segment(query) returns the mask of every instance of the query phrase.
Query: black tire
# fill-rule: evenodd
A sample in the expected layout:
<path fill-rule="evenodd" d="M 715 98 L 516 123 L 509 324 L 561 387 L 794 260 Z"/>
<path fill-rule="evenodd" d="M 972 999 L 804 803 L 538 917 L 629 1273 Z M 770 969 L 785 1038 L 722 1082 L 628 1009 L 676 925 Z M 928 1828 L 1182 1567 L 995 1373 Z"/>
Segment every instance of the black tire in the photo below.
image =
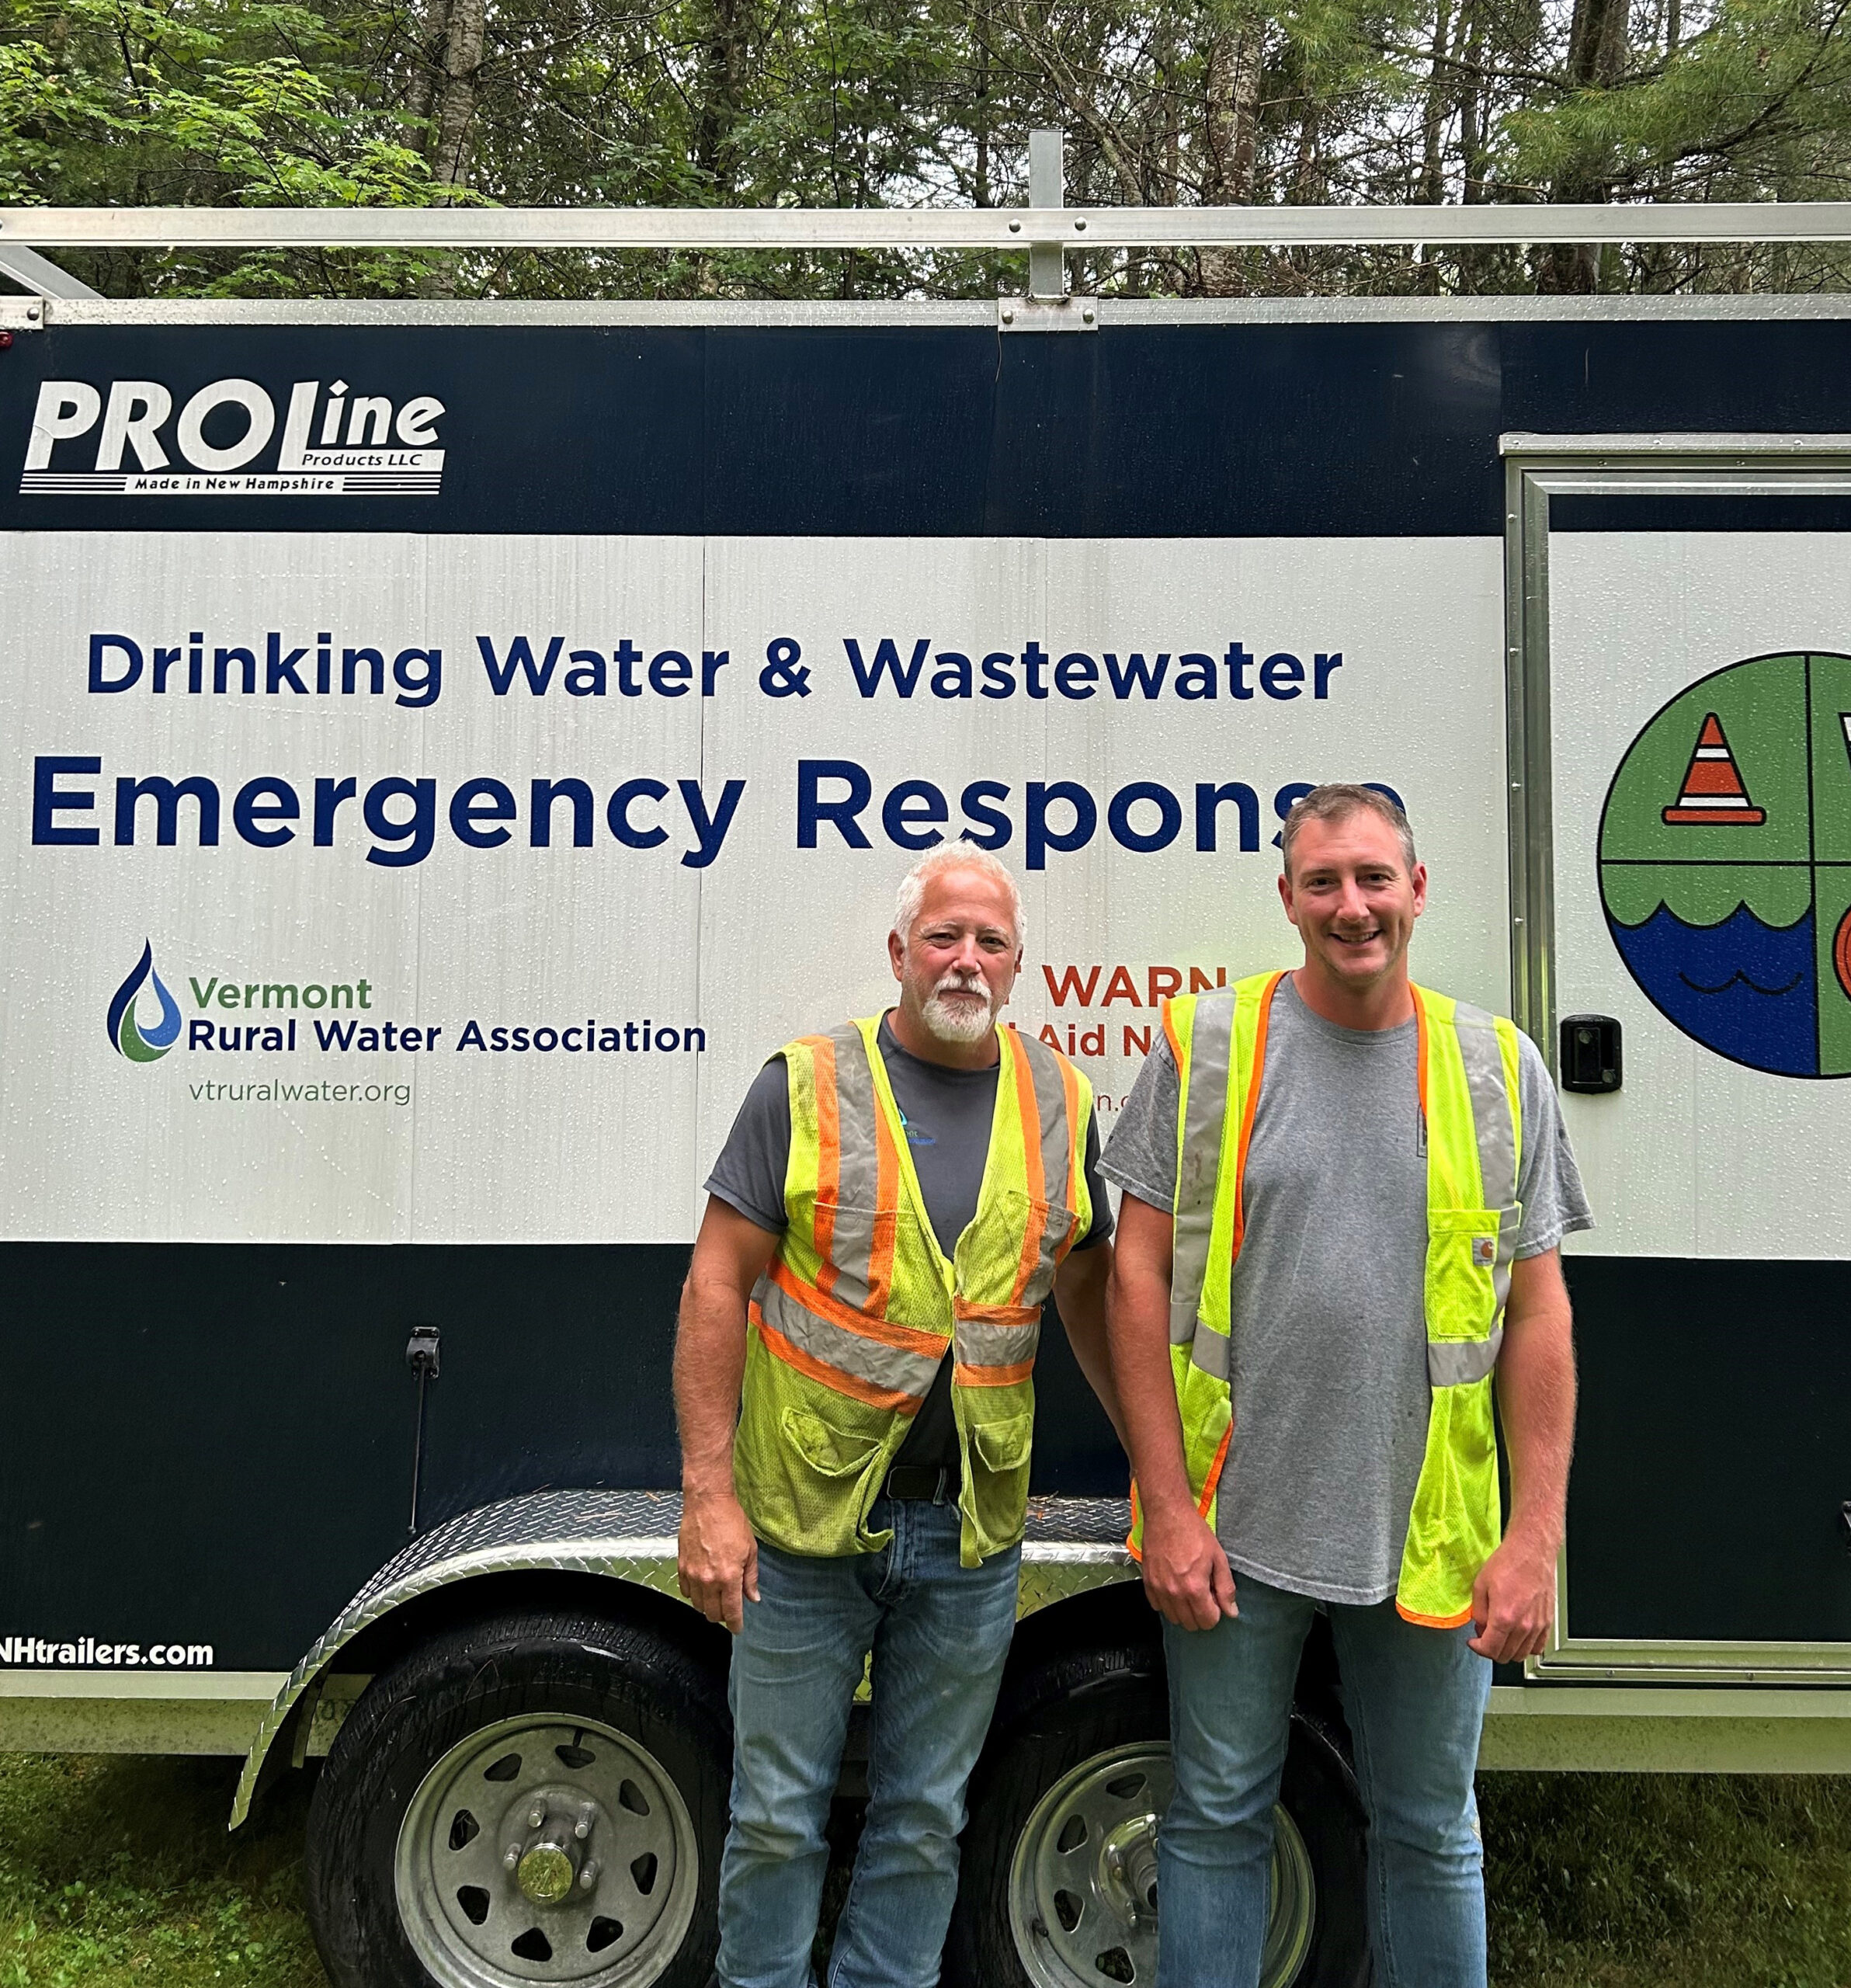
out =
<path fill-rule="evenodd" d="M 971 1816 L 963 1840 L 960 1891 L 946 1953 L 945 1988 L 1047 1988 L 1051 1981 L 1096 1988 L 1109 1979 L 1148 1985 L 1127 1946 L 1110 1969 L 1095 1958 L 1084 1972 L 1030 1931 L 1038 1952 L 1033 1972 L 1011 1917 L 1016 1856 L 1044 1800 L 1070 1778 L 1106 1778 L 1114 1755 L 1130 1764 L 1168 1754 L 1168 1703 L 1160 1649 L 1148 1646 L 1078 1651 L 1034 1671 L 1005 1692 L 970 1792 Z M 1371 1978 L 1366 1918 L 1366 1816 L 1354 1775 L 1330 1730 L 1318 1719 L 1295 1711 L 1280 1799 L 1308 1856 L 1315 1903 L 1308 1948 L 1289 1979 L 1292 1988 L 1364 1988 Z"/>
<path fill-rule="evenodd" d="M 309 1922 L 334 1988 L 495 1988 L 545 1977 L 515 1958 L 474 1968 L 468 1945 L 498 1943 L 521 1916 L 613 1956 L 584 1988 L 706 1988 L 717 1947 L 717 1865 L 726 1827 L 731 1747 L 723 1679 L 662 1634 L 575 1611 L 508 1616 L 450 1630 L 415 1649 L 367 1687 L 338 1735 L 317 1786 L 309 1816 L 306 1878 Z M 519 1822 L 497 1802 L 526 1806 L 543 1779 L 575 1792 L 553 1800 L 553 1815 L 567 1817 L 578 1788 L 592 1801 L 606 1778 L 627 1772 L 620 1799 L 599 1809 L 590 1839 L 571 1854 L 587 1858 L 603 1844 L 618 1854 L 587 1901 L 575 1889 L 559 1906 L 533 1906 L 512 1876 L 456 1891 L 471 1920 L 484 1898 L 479 1934 L 446 1910 L 436 1837 L 421 1867 L 411 1832 L 401 1866 L 401 1837 L 415 1802 L 420 1833 L 443 1796 L 474 1828 L 453 1820 L 448 1845 L 463 1853 L 478 1835 L 491 1860 Z M 586 1933 L 577 1922 L 623 1882 L 634 1903 L 627 1938 L 616 1899 Z M 661 1831 L 659 1863 L 643 1854 L 628 1862 L 626 1830 Z M 476 1775 L 473 1749 L 498 1747 L 505 1727 L 509 1753 Z M 449 1794 L 452 1774 L 464 1774 L 484 1822 Z M 561 1750 L 547 1720 L 584 1733 Z M 529 1763 L 505 1774 L 506 1757 Z"/>

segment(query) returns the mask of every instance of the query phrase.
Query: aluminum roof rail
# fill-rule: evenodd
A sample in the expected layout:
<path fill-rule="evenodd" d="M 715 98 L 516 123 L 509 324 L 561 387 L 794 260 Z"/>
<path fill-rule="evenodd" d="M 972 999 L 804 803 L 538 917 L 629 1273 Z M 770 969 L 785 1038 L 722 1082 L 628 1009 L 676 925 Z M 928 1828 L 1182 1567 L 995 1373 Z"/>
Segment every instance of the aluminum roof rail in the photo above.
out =
<path fill-rule="evenodd" d="M 1851 202 L 1433 206 L 1066 207 L 1064 134 L 1057 130 L 1030 133 L 1030 205 L 1017 209 L 836 209 L 91 207 L 0 208 L 0 269 L 44 297 L 95 296 L 33 247 L 104 248 L 745 249 L 925 248 L 1029 252 L 1028 297 L 1040 304 L 1066 301 L 1065 252 L 1076 248 L 1586 245 L 1654 242 L 1851 242 Z M 1026 313 L 1038 328 L 1090 328 L 1095 313 L 1057 311 Z M 1016 311 L 1004 309 L 1001 323 L 1019 328 Z"/>
<path fill-rule="evenodd" d="M 1490 206 L 1089 207 L 1033 207 L 1012 209 L 279 208 L 0 208 L 0 254 L 13 245 L 97 248 L 307 248 L 503 249 L 816 249 L 905 248 L 978 251 L 1140 247 L 1476 246 L 1666 242 L 1851 242 L 1851 201 Z"/>

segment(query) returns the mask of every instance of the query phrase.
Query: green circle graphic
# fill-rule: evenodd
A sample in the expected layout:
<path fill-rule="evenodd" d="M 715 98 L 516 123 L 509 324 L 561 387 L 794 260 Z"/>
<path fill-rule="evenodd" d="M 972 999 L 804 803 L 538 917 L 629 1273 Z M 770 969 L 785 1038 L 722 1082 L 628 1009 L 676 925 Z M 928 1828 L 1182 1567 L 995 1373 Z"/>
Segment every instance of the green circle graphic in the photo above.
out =
<path fill-rule="evenodd" d="M 1674 1026 L 1717 1054 L 1757 1070 L 1805 1078 L 1851 1076 L 1851 655 L 1800 652 L 1745 659 L 1696 681 L 1666 704 L 1634 739 L 1610 784 L 1599 826 L 1601 898 L 1613 942 L 1639 987 Z"/>

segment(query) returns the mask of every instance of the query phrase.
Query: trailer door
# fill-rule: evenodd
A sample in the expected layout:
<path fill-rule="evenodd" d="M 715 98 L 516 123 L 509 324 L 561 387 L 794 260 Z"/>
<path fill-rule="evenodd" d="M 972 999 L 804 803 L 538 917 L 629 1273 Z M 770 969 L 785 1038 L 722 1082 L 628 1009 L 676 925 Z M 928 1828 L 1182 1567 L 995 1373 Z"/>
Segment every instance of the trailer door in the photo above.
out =
<path fill-rule="evenodd" d="M 1599 1228 L 1568 1246 L 1582 1389 L 1556 1644 L 1540 1667 L 1582 1675 L 1851 1676 L 1851 438 L 1507 436 L 1514 968 L 1520 1019 L 1551 1055 Z"/>

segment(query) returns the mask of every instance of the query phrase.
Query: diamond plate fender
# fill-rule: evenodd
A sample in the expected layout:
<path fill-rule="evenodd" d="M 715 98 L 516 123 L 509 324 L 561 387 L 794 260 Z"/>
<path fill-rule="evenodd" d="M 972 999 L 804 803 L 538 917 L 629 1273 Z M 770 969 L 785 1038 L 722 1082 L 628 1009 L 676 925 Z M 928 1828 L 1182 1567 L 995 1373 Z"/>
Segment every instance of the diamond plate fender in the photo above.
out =
<path fill-rule="evenodd" d="M 239 1779 L 229 1827 L 244 1823 L 272 1749 L 300 1707 L 312 1715 L 314 1697 L 340 1651 L 363 1631 L 422 1595 L 485 1576 L 523 1571 L 561 1571 L 594 1574 L 677 1598 L 676 1563 L 681 1500 L 671 1492 L 576 1490 L 536 1493 L 487 1506 L 446 1522 L 413 1541 L 374 1575 L 295 1666 L 260 1726 Z M 1031 1505 L 1023 1550 L 1018 1614 L 1026 1615 L 1092 1588 L 1137 1576 L 1123 1543 L 1130 1520 L 1127 1500 L 1041 1498 Z"/>

